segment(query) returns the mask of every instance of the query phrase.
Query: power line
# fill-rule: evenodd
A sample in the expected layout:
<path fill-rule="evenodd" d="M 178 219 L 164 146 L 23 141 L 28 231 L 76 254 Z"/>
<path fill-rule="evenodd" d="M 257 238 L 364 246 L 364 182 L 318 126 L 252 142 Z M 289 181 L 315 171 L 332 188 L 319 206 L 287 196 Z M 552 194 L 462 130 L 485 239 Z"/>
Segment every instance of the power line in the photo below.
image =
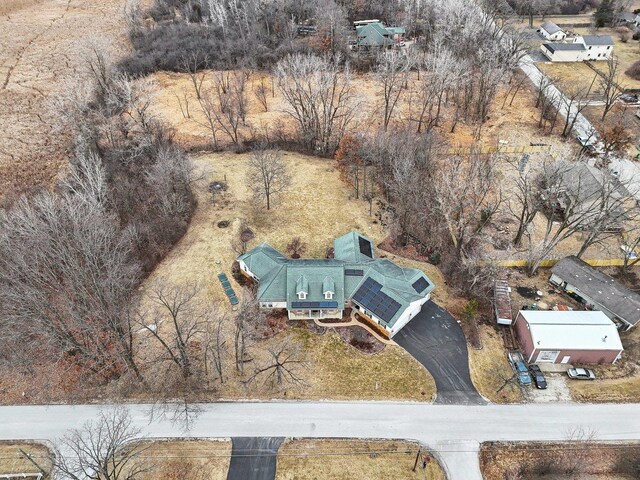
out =
<path fill-rule="evenodd" d="M 173 454 L 141 455 L 135 457 L 144 459 L 175 458 L 204 459 L 209 458 L 228 457 L 232 456 L 237 457 L 290 456 L 311 457 L 334 456 L 367 455 L 375 454 L 380 455 L 386 454 L 391 455 L 405 455 L 414 453 L 416 449 L 410 450 L 387 450 L 383 449 L 367 450 L 326 450 L 322 451 L 294 448 L 284 452 L 275 452 L 269 449 L 242 449 L 242 453 L 233 454 L 226 449 L 211 449 L 212 452 L 221 452 L 223 453 L 178 455 Z M 512 442 L 511 445 L 515 447 L 515 451 L 570 451 L 619 449 L 640 449 L 640 443 L 622 443 L 609 445 L 592 441 L 579 445 L 564 446 L 557 443 L 546 446 L 530 446 L 530 444 L 516 445 L 523 442 Z M 431 453 L 476 453 L 483 449 L 487 450 L 500 451 L 506 449 L 501 445 L 485 445 L 479 450 L 432 448 L 426 449 Z M 40 455 L 32 455 L 32 458 L 46 459 L 50 457 Z M 14 456 L 0 456 L 0 460 L 5 459 L 14 459 Z M 65 455 L 64 458 L 71 458 Z"/>

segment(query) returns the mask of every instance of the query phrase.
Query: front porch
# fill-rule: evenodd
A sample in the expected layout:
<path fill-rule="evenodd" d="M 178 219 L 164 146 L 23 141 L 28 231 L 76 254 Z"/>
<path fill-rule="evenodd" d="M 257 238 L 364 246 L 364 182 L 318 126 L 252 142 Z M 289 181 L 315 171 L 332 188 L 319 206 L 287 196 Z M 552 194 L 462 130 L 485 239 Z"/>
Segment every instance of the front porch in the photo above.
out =
<path fill-rule="evenodd" d="M 295 310 L 288 310 L 288 318 L 291 320 L 307 320 L 338 319 L 342 319 L 344 312 L 342 309 L 297 309 Z"/>

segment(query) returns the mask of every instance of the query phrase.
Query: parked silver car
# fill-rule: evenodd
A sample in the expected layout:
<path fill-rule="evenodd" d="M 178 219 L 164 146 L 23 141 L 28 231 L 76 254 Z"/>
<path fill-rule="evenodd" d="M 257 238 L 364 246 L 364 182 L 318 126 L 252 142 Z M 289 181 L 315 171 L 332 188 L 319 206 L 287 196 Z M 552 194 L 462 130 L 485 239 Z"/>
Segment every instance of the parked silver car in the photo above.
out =
<path fill-rule="evenodd" d="M 581 368 L 571 368 L 567 370 L 567 374 L 571 379 L 588 380 L 595 380 L 596 377 L 594 372 L 592 370 Z"/>

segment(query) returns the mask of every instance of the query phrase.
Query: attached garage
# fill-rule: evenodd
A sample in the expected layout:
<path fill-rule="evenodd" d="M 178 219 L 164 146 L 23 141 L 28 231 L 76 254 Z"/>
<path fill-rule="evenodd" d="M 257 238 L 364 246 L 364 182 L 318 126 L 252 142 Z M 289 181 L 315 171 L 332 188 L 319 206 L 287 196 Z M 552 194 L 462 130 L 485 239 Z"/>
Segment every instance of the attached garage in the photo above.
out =
<path fill-rule="evenodd" d="M 614 363 L 621 356 L 623 349 L 615 324 L 602 312 L 594 311 L 520 311 L 514 324 L 515 329 L 526 358 L 529 363 L 556 363 L 595 364 Z"/>

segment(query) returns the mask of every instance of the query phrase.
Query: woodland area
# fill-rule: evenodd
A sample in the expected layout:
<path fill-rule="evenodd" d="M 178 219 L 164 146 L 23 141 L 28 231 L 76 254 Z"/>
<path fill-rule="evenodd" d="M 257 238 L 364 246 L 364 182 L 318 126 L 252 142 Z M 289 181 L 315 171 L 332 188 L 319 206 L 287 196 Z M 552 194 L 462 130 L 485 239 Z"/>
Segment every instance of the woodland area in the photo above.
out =
<path fill-rule="evenodd" d="M 564 176 L 571 168 L 570 163 L 523 168 L 502 156 L 472 148 L 451 153 L 448 136 L 464 126 L 478 143 L 497 103 L 512 103 L 526 80 L 516 69 L 526 51 L 524 40 L 492 2 L 438 1 L 293 2 L 157 0 L 147 10 L 131 1 L 125 13 L 132 50 L 127 58 L 112 58 L 105 42 L 87 44 L 82 58 L 91 82 L 70 83 L 52 102 L 60 131 L 72 132 L 69 166 L 52 189 L 25 196 L 6 196 L 0 217 L 0 366 L 29 374 L 55 367 L 66 374 L 70 383 L 95 386 L 116 383 L 124 385 L 121 394 L 158 390 L 156 396 L 174 394 L 198 398 L 213 395 L 231 369 L 245 386 L 269 383 L 276 389 L 304 384 L 305 359 L 298 344 L 286 341 L 271 345 L 258 362 L 248 351 L 256 331 L 278 327 L 278 319 L 265 317 L 248 298 L 232 314 L 202 300 L 198 283 L 179 285 L 156 278 L 141 293 L 138 289 L 187 231 L 196 205 L 195 186 L 203 176 L 152 107 L 157 87 L 148 75 L 161 70 L 180 72 L 189 79 L 190 91 L 177 99 L 184 118 L 197 117 L 208 133 L 206 151 L 251 152 L 245 183 L 258 207 L 276 210 L 278 197 L 294 186 L 280 150 L 291 150 L 334 159 L 354 198 L 367 201 L 371 215 L 375 201 L 390 219 L 388 232 L 393 249 L 412 247 L 420 257 L 440 266 L 452 291 L 485 302 L 496 268 L 486 253 L 497 216 L 508 216 L 518 225 L 509 245 L 531 249 L 531 274 L 560 242 L 588 229 L 581 251 L 613 234 L 609 226 L 626 207 L 626 198 L 610 200 L 610 186 L 588 194 L 590 208 L 560 209 Z M 412 47 L 359 56 L 349 49 L 350 19 L 375 17 L 406 26 L 408 36 L 417 39 Z M 363 131 L 356 120 L 364 105 L 358 86 L 364 71 L 380 95 L 375 130 Z M 262 129 L 248 121 L 250 99 L 268 111 L 276 90 L 283 100 L 290 129 L 276 121 Z M 559 116 L 545 101 L 542 84 L 537 91 L 542 130 Z M 544 214 L 547 226 L 542 244 L 528 234 L 537 214 Z M 317 35 L 298 37 L 297 26 L 316 19 Z M 232 246 L 240 254 L 252 238 L 242 240 L 247 226 Z M 515 188 L 505 191 L 504 178 L 513 179 Z M 143 347 L 137 339 L 141 331 L 147 336 Z M 409 103 L 415 107 L 407 114 L 403 105 Z"/>

